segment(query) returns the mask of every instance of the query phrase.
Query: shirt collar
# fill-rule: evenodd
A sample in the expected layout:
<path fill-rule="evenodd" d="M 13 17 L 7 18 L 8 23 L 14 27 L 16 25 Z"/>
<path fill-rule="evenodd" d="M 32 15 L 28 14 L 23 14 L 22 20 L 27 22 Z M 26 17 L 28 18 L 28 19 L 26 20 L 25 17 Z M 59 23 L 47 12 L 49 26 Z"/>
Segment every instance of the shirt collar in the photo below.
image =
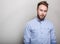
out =
<path fill-rule="evenodd" d="M 41 23 L 45 21 L 47 19 L 42 20 L 42 22 L 39 18 L 38 20 L 38 17 L 36 17 L 37 21 Z"/>

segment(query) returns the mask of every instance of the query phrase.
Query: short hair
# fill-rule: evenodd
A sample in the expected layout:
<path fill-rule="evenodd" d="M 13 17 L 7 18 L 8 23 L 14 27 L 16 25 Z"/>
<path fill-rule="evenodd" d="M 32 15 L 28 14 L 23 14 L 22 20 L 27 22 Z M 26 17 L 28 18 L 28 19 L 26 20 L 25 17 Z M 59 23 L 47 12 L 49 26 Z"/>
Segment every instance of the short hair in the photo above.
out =
<path fill-rule="evenodd" d="M 48 9 L 48 3 L 46 1 L 42 1 L 38 3 L 37 8 L 38 9 L 40 5 L 45 5 Z"/>

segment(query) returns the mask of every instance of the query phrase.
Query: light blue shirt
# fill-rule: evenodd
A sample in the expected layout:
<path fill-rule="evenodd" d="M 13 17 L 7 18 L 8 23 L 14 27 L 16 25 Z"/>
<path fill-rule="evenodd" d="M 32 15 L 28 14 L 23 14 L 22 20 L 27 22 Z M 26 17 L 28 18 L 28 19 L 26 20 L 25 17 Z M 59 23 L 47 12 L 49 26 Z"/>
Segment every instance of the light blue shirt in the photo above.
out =
<path fill-rule="evenodd" d="M 40 21 L 37 17 L 27 23 L 25 28 L 24 35 L 24 44 L 56 44 L 56 40 L 55 31 L 52 23 L 49 21 L 45 19 L 42 21 Z"/>

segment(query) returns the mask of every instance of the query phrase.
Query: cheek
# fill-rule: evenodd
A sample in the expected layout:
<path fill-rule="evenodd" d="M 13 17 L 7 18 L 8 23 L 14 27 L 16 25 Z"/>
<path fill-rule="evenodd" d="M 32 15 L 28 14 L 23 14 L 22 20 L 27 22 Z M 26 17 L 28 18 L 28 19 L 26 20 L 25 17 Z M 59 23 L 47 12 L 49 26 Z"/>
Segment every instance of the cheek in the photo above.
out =
<path fill-rule="evenodd" d="M 38 14 L 41 15 L 43 13 L 40 11 L 38 11 Z"/>

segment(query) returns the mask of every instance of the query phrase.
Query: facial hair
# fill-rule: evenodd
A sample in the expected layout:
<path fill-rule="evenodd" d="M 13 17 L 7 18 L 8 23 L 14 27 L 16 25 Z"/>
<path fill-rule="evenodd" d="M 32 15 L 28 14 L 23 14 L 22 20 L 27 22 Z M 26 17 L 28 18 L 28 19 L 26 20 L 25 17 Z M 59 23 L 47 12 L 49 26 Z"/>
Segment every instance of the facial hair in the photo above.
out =
<path fill-rule="evenodd" d="M 41 21 L 43 21 L 44 20 L 46 16 L 42 15 L 43 18 L 39 18 L 41 17 L 37 14 L 37 18 Z"/>

